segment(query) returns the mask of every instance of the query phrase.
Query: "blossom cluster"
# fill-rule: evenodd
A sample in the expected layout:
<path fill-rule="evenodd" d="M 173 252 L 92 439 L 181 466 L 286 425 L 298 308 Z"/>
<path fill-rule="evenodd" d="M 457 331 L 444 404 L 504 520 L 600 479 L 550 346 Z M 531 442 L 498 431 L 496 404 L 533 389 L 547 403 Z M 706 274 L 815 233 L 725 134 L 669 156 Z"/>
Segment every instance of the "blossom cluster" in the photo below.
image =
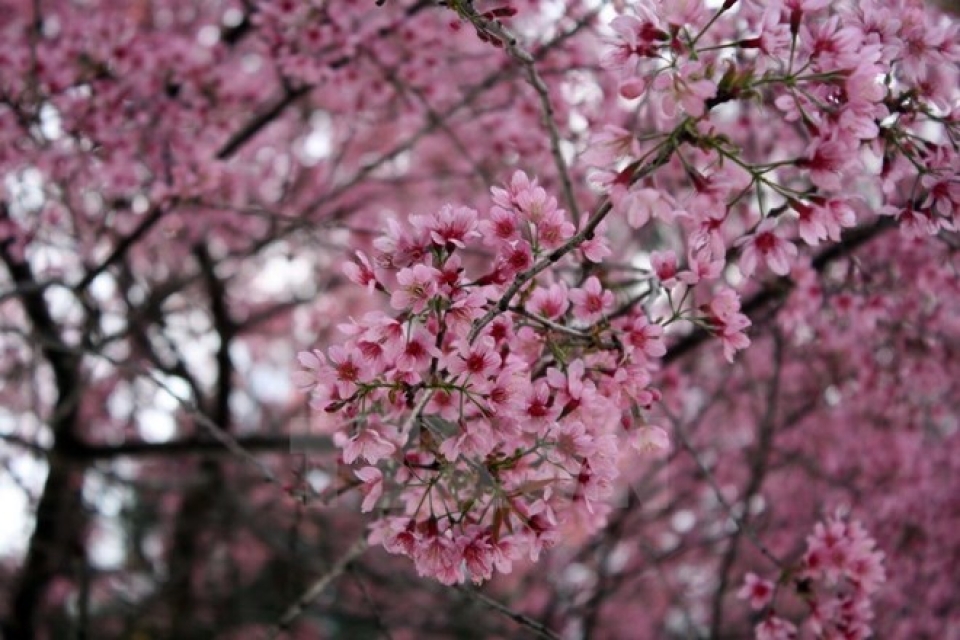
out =
<path fill-rule="evenodd" d="M 806 625 L 814 636 L 820 638 L 848 638 L 852 640 L 860 640 L 871 636 L 870 622 L 873 617 L 872 599 L 886 578 L 883 562 L 884 554 L 875 548 L 876 544 L 859 522 L 833 518 L 824 523 L 818 523 L 813 532 L 807 539 L 807 549 L 795 578 L 796 593 L 805 601 L 809 609 Z M 749 572 L 738 595 L 749 602 L 752 608 L 765 611 L 764 618 L 755 628 L 757 640 L 788 640 L 797 637 L 798 630 L 795 624 L 776 615 L 773 601 L 777 593 L 776 585 Z"/>
<path fill-rule="evenodd" d="M 780 277 L 803 272 L 813 248 L 841 241 L 843 230 L 872 221 L 870 213 L 895 217 L 906 235 L 955 230 L 958 224 L 957 151 L 953 142 L 960 128 L 956 101 L 930 84 L 960 60 L 955 28 L 912 6 L 896 20 L 879 0 L 852 7 L 815 0 L 763 3 L 729 0 L 714 12 L 700 2 L 641 2 L 613 21 L 609 50 L 602 60 L 633 112 L 622 127 L 607 121 L 580 157 L 602 199 L 589 218 L 570 217 L 537 181 L 518 171 L 506 187 L 492 189 L 492 206 L 484 213 L 456 204 L 390 226 L 372 256 L 361 252 L 345 271 L 352 281 L 382 296 L 394 312 L 372 312 L 342 328 L 348 339 L 326 351 L 301 354 L 300 382 L 337 443 L 367 511 L 380 510 L 371 537 L 389 551 L 412 557 L 419 572 L 448 584 L 486 579 L 524 557 L 535 559 L 566 530 L 590 533 L 603 525 L 615 490 L 624 440 L 643 452 L 665 452 L 670 438 L 651 416 L 661 394 L 651 384 L 666 349 L 663 331 L 681 319 L 718 338 L 728 359 L 750 344 L 740 294 L 769 272 Z M 862 528 L 835 521 L 811 538 L 804 581 L 825 585 L 809 595 L 812 626 L 831 632 L 865 634 L 869 597 L 883 571 Z M 613 252 L 604 234 L 615 225 L 630 228 L 629 242 L 652 236 L 663 240 L 649 254 L 646 294 L 618 285 L 604 262 Z M 817 550 L 837 548 L 856 562 L 819 574 Z M 761 626 L 767 637 L 790 637 L 793 624 L 770 613 Z M 753 602 L 776 591 L 755 577 Z M 779 129 L 786 135 L 758 141 L 756 132 Z M 941 87 L 956 90 L 956 77 Z"/>
<path fill-rule="evenodd" d="M 570 265 L 556 257 L 575 247 L 599 261 L 607 245 L 601 234 L 585 240 L 552 195 L 520 171 L 505 188 L 492 188 L 493 204 L 485 216 L 468 207 L 447 205 L 432 215 L 411 217 L 406 225 L 391 221 L 387 235 L 377 240 L 373 257 L 360 252 L 344 271 L 352 281 L 384 296 L 394 313 L 375 311 L 342 327 L 348 339 L 325 352 L 301 353 L 300 384 L 312 393 L 312 406 L 324 414 L 363 495 L 362 510 L 382 509 L 372 537 L 390 551 L 412 557 L 419 572 L 449 583 L 485 580 L 523 556 L 535 559 L 564 529 L 589 532 L 604 524 L 625 441 L 642 453 L 661 454 L 670 447 L 666 430 L 647 421 L 649 408 L 660 398 L 650 379 L 666 351 L 662 327 L 670 318 L 650 319 L 642 306 L 623 301 L 602 279 L 581 269 L 545 268 Z M 742 330 L 750 323 L 738 311 L 737 298 L 729 291 L 718 296 L 702 316 L 723 336 L 724 327 Z"/>
<path fill-rule="evenodd" d="M 914 3 L 895 12 L 882 0 L 847 3 L 805 0 L 765 3 L 729 0 L 715 11 L 700 2 L 641 2 L 613 20 L 610 46 L 602 62 L 618 79 L 619 91 L 645 129 L 671 133 L 645 135 L 611 124 L 596 134 L 588 158 L 600 171 L 595 178 L 634 229 L 656 222 L 685 230 L 689 263 L 735 260 L 745 278 L 765 266 L 775 275 L 786 276 L 798 260 L 799 246 L 839 241 L 843 229 L 854 226 L 868 211 L 894 217 L 908 236 L 957 230 L 960 219 L 960 182 L 957 178 L 960 108 L 956 99 L 960 53 L 958 26 Z M 694 145 L 653 180 L 631 181 L 633 162 L 648 157 L 678 133 Z M 769 140 L 757 141 L 758 131 L 782 131 Z"/>

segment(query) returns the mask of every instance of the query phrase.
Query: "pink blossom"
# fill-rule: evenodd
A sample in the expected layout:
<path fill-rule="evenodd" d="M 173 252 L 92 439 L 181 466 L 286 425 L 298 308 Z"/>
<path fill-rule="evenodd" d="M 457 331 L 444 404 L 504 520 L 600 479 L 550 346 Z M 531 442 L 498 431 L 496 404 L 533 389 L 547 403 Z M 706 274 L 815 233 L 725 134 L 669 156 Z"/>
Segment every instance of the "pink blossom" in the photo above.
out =
<path fill-rule="evenodd" d="M 583 161 L 591 166 L 604 167 L 616 164 L 620 159 L 637 157 L 640 151 L 635 134 L 621 127 L 607 124 L 591 137 L 587 150 L 583 157 Z"/>
<path fill-rule="evenodd" d="M 292 375 L 292 379 L 295 385 L 302 390 L 308 392 L 313 390 L 320 381 L 319 377 L 320 371 L 324 365 L 323 360 L 323 353 L 318 351 L 306 351 L 298 353 L 297 357 L 300 364 L 305 370 L 296 371 Z"/>
<path fill-rule="evenodd" d="M 451 374 L 457 376 L 464 374 L 469 378 L 476 380 L 483 380 L 496 374 L 501 366 L 501 356 L 496 352 L 494 340 L 489 336 L 478 340 L 472 345 L 465 341 L 461 343 L 456 355 L 447 359 L 447 368 Z"/>
<path fill-rule="evenodd" d="M 371 511 L 379 500 L 383 492 L 383 478 L 382 473 L 377 467 L 364 467 L 355 471 L 355 474 L 362 482 L 360 489 L 364 497 L 361 507 L 361 511 L 365 513 Z"/>
<path fill-rule="evenodd" d="M 795 625 L 788 621 L 776 616 L 770 615 L 755 627 L 755 636 L 756 640 L 795 640 L 797 637 L 797 629 Z"/>
<path fill-rule="evenodd" d="M 614 303 L 614 296 L 612 292 L 604 290 L 597 277 L 591 276 L 584 284 L 582 288 L 571 289 L 570 298 L 573 305 L 574 318 L 586 323 L 593 323 L 599 320 L 606 313 L 612 310 Z"/>
<path fill-rule="evenodd" d="M 663 328 L 659 325 L 650 323 L 645 315 L 637 315 L 625 328 L 626 336 L 625 343 L 644 358 L 659 358 L 665 355 L 666 349 L 663 340 Z"/>
<path fill-rule="evenodd" d="M 744 349 L 750 345 L 750 341 L 744 331 L 751 326 L 750 320 L 740 312 L 740 299 L 732 289 L 724 289 L 718 292 L 706 309 L 707 315 L 706 321 L 715 333 L 720 337 L 725 357 L 732 362 L 735 352 Z"/>
<path fill-rule="evenodd" d="M 341 397 L 345 398 L 353 394 L 356 389 L 356 385 L 365 377 L 368 366 L 359 352 L 339 345 L 335 345 L 329 349 L 327 355 L 329 366 L 321 369 L 324 373 L 323 382 L 332 384 L 336 386 Z"/>
<path fill-rule="evenodd" d="M 400 270 L 397 275 L 397 280 L 400 287 L 391 294 L 391 307 L 400 310 L 409 309 L 415 313 L 423 312 L 431 298 L 437 293 L 440 272 L 433 268 L 422 264 L 418 264 L 411 267 Z"/>
<path fill-rule="evenodd" d="M 560 246 L 575 234 L 575 228 L 573 224 L 565 219 L 563 210 L 557 209 L 552 209 L 544 214 L 537 227 L 537 238 L 542 248 L 549 249 L 554 249 Z"/>
<path fill-rule="evenodd" d="M 444 205 L 436 215 L 430 219 L 427 227 L 433 241 L 440 246 L 453 245 L 459 248 L 464 248 L 467 241 L 480 235 L 477 226 L 477 212 L 467 207 Z"/>
<path fill-rule="evenodd" d="M 767 218 L 761 222 L 754 233 L 738 242 L 742 248 L 739 264 L 741 273 L 747 277 L 753 274 L 760 259 L 776 274 L 783 276 L 789 273 L 791 259 L 797 255 L 797 249 L 793 244 L 783 238 L 776 232 L 777 220 L 773 218 Z"/>
<path fill-rule="evenodd" d="M 422 538 L 418 543 L 414 558 L 418 574 L 425 577 L 433 577 L 443 584 L 450 585 L 462 582 L 464 578 L 461 568 L 462 558 L 462 553 L 455 541 L 440 533 L 435 533 Z"/>
<path fill-rule="evenodd" d="M 706 109 L 705 102 L 716 94 L 716 84 L 702 75 L 703 66 L 697 62 L 684 62 L 678 69 L 665 71 L 657 76 L 653 85 L 659 92 L 661 113 L 666 117 L 671 119 L 677 117 L 679 107 L 692 117 L 698 118 L 704 115 Z"/>
<path fill-rule="evenodd" d="M 595 263 L 601 263 L 604 259 L 612 254 L 610 247 L 603 232 L 603 224 L 593 237 L 581 243 L 580 250 L 585 258 Z"/>
<path fill-rule="evenodd" d="M 376 429 L 362 429 L 343 446 L 343 459 L 346 464 L 352 464 L 358 459 L 362 459 L 370 464 L 374 464 L 391 455 L 396 449 L 395 445 L 381 436 Z"/>
<path fill-rule="evenodd" d="M 670 287 L 677 283 L 676 277 L 678 273 L 678 268 L 677 257 L 674 251 L 652 251 L 650 257 L 651 266 L 656 276 L 664 286 Z"/>
<path fill-rule="evenodd" d="M 535 225 L 539 225 L 543 220 L 554 212 L 558 211 L 556 198 L 547 195 L 546 191 L 541 187 L 537 186 L 521 190 L 515 195 L 514 200 L 518 208 L 528 221 Z"/>
<path fill-rule="evenodd" d="M 659 190 L 650 188 L 642 188 L 640 189 L 630 189 L 622 199 L 621 204 L 630 225 L 635 228 L 640 228 L 647 224 L 652 218 L 658 218 L 669 223 L 674 217 L 674 206 L 667 196 Z"/>
<path fill-rule="evenodd" d="M 803 167 L 809 170 L 811 182 L 818 188 L 831 192 L 837 192 L 841 190 L 841 177 L 848 168 L 857 162 L 857 140 L 834 137 L 815 140 L 809 145 L 807 157 L 798 162 L 797 166 Z"/>
<path fill-rule="evenodd" d="M 403 345 L 402 350 L 397 357 L 396 364 L 397 368 L 402 371 L 415 372 L 425 369 L 433 358 L 438 358 L 442 355 L 440 351 L 435 345 L 435 337 L 423 328 L 416 328 Z"/>
<path fill-rule="evenodd" d="M 748 600 L 751 607 L 756 610 L 764 609 L 770 602 L 774 592 L 774 585 L 770 581 L 762 579 L 754 573 L 750 572 L 746 574 L 743 587 L 737 593 L 738 598 Z"/>
<path fill-rule="evenodd" d="M 519 238 L 518 215 L 511 210 L 503 208 L 499 206 L 493 206 L 490 211 L 489 219 L 483 221 L 478 225 L 486 243 L 509 243 Z"/>
<path fill-rule="evenodd" d="M 528 387 L 523 401 L 522 410 L 523 422 L 520 427 L 526 431 L 535 432 L 546 430 L 558 417 L 561 409 L 554 404 L 550 388 L 545 381 L 540 380 Z"/>
<path fill-rule="evenodd" d="M 621 15 L 615 18 L 610 25 L 616 34 L 616 38 L 612 42 L 613 47 L 603 56 L 602 63 L 605 67 L 626 72 L 631 71 L 631 67 L 644 58 L 654 56 L 660 42 L 668 38 L 667 33 L 659 26 L 659 20 L 654 12 L 640 4 L 636 8 L 641 17 L 626 15 Z"/>
<path fill-rule="evenodd" d="M 670 440 L 669 436 L 665 430 L 658 426 L 649 425 L 640 427 L 636 430 L 631 441 L 631 445 L 636 450 L 642 454 L 657 457 L 662 457 L 668 454 L 670 449 Z"/>
<path fill-rule="evenodd" d="M 540 316 L 551 319 L 559 318 L 565 314 L 569 306 L 569 292 L 565 282 L 560 282 L 552 285 L 548 288 L 540 287 L 534 290 L 527 304 L 528 309 L 533 313 Z"/>
<path fill-rule="evenodd" d="M 365 287 L 370 293 L 380 284 L 374 267 L 370 262 L 368 258 L 363 252 L 357 251 L 356 255 L 358 262 L 348 262 L 344 263 L 343 270 L 348 279 L 355 283 Z"/>

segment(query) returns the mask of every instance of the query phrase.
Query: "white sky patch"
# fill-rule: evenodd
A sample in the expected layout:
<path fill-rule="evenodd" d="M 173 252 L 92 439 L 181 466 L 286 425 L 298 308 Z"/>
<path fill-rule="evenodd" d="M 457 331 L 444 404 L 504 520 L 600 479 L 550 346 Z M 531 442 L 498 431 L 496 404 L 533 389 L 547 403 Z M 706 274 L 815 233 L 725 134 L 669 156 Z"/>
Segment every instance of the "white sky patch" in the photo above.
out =
<path fill-rule="evenodd" d="M 634 268 L 648 270 L 652 270 L 651 259 L 651 254 L 644 251 L 636 251 L 631 259 L 630 263 Z"/>
<path fill-rule="evenodd" d="M 9 449 L 15 454 L 6 464 L 7 469 L 0 471 L 0 512 L 3 516 L 0 520 L 0 557 L 21 555 L 26 549 L 34 526 L 32 510 L 24 488 L 38 493 L 45 480 L 47 472 L 46 462 L 21 454 L 15 449 Z"/>
<path fill-rule="evenodd" d="M 62 135 L 61 119 L 56 108 L 48 103 L 42 105 L 39 114 L 40 118 L 40 131 L 44 138 L 51 141 L 59 139 Z"/>
<path fill-rule="evenodd" d="M 138 430 L 144 440 L 151 443 L 160 443 L 170 441 L 176 435 L 176 421 L 169 411 L 151 408 L 138 411 L 136 419 Z"/>
<path fill-rule="evenodd" d="M 292 259 L 286 256 L 276 256 L 267 259 L 250 285 L 259 290 L 271 293 L 279 293 L 292 290 L 298 291 L 312 284 L 313 276 L 313 270 L 309 259 L 305 256 L 298 256 Z"/>
<path fill-rule="evenodd" d="M 15 220 L 22 222 L 26 222 L 25 214 L 40 209 L 45 201 L 43 189 L 43 177 L 39 170 L 33 167 L 29 167 L 17 173 L 7 174 L 4 179 L 5 186 L 11 198 L 10 211 Z"/>
<path fill-rule="evenodd" d="M 249 374 L 250 393 L 261 403 L 279 403 L 288 400 L 294 391 L 289 379 L 289 372 L 283 369 L 262 364 L 253 367 Z"/>

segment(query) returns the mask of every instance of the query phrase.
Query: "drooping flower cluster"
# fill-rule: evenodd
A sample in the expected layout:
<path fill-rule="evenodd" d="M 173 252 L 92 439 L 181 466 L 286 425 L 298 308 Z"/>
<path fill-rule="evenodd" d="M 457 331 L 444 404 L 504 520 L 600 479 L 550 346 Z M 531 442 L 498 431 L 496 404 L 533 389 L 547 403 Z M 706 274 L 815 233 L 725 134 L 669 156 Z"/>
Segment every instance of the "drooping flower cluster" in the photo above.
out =
<path fill-rule="evenodd" d="M 519 171 L 506 188 L 493 188 L 493 205 L 485 216 L 470 208 L 446 205 L 433 215 L 411 217 L 408 225 L 391 222 L 388 236 L 375 241 L 376 255 L 360 254 L 344 271 L 355 283 L 387 295 L 394 315 L 374 311 L 342 328 L 349 339 L 325 352 L 301 353 L 300 384 L 312 392 L 312 405 L 323 413 L 364 496 L 362 510 L 383 509 L 372 536 L 390 551 L 413 557 L 419 572 L 447 583 L 487 579 L 524 555 L 536 560 L 542 549 L 553 544 L 564 527 L 590 532 L 605 522 L 624 441 L 640 452 L 662 454 L 670 447 L 666 431 L 643 417 L 660 395 L 649 383 L 665 351 L 662 326 L 649 318 L 642 307 L 622 300 L 595 274 L 545 268 L 583 241 L 556 199 Z M 741 331 L 750 323 L 737 312 L 736 297 L 727 291 L 729 300 L 708 313 L 711 322 Z M 591 246 L 602 253 L 606 241 L 598 234 Z"/>

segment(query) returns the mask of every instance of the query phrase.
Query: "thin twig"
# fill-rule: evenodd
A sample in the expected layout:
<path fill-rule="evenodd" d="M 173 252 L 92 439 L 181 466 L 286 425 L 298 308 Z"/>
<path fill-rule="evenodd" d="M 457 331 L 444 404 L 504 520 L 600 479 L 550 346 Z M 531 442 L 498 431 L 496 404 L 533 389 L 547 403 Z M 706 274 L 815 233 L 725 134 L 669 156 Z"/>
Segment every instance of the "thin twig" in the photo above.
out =
<path fill-rule="evenodd" d="M 355 560 L 364 553 L 368 546 L 365 536 L 359 540 L 342 556 L 332 565 L 328 571 L 313 582 L 294 604 L 289 607 L 266 637 L 270 640 L 276 640 L 306 609 L 312 602 L 316 600 L 325 589 L 346 570 L 350 563 Z"/>
<path fill-rule="evenodd" d="M 531 631 L 539 637 L 549 640 L 562 640 L 561 636 L 556 633 L 541 623 L 521 613 L 514 611 L 505 605 L 493 599 L 478 591 L 466 587 L 458 586 L 457 589 L 471 598 L 498 612 Z"/>
<path fill-rule="evenodd" d="M 551 151 L 561 184 L 567 206 L 574 223 L 579 225 L 580 213 L 576 200 L 568 167 L 560 146 L 561 138 L 549 94 L 548 88 L 535 66 L 536 58 L 518 44 L 517 38 L 505 28 L 498 20 L 484 18 L 470 4 L 463 6 L 462 13 L 478 31 L 492 35 L 503 43 L 508 54 L 523 67 L 529 84 L 537 94 L 541 110 L 541 119 L 548 132 Z"/>

